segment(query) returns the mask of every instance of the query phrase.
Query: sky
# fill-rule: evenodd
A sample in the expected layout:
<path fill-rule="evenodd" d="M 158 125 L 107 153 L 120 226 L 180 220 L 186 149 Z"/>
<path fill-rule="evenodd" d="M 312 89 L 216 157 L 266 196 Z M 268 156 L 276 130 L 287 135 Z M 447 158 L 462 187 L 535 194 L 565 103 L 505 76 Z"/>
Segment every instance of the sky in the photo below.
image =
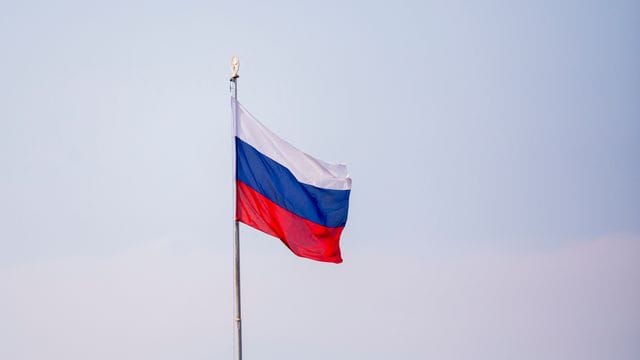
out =
<path fill-rule="evenodd" d="M 229 93 L 230 57 L 237 54 L 241 61 L 238 99 L 266 126 L 296 146 L 325 161 L 347 163 L 353 182 L 348 223 L 342 238 L 343 265 L 319 263 L 293 256 L 278 240 L 241 225 L 244 355 L 249 359 L 631 359 L 640 357 L 640 3 L 632 1 L 394 1 L 251 1 L 40 1 L 0 2 L 0 326 L 0 359 L 229 359 L 233 358 L 232 139 Z"/>

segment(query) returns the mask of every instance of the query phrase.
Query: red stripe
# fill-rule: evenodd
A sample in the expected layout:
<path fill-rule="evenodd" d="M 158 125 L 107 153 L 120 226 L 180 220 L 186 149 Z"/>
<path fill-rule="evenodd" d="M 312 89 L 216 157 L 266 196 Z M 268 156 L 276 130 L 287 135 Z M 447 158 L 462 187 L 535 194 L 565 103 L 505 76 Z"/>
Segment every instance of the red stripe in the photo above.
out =
<path fill-rule="evenodd" d="M 342 261 L 339 245 L 340 236 L 344 227 L 326 227 L 307 220 L 279 206 L 241 181 L 237 181 L 237 202 L 236 219 L 254 228 L 278 238 L 296 255 L 314 260 L 326 262 L 341 263 Z"/>

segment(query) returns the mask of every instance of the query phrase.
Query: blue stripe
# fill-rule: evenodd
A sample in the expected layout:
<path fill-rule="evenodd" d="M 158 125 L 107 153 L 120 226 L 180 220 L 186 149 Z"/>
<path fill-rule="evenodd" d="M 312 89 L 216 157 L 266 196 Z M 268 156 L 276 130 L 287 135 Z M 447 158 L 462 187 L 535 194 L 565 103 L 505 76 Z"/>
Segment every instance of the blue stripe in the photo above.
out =
<path fill-rule="evenodd" d="M 240 139 L 236 138 L 237 179 L 243 182 L 278 205 L 301 217 L 321 225 L 329 227 L 338 227 L 346 225 L 350 190 L 342 190 L 324 189 L 299 182 L 287 168 L 256 150 L 255 148 Z"/>

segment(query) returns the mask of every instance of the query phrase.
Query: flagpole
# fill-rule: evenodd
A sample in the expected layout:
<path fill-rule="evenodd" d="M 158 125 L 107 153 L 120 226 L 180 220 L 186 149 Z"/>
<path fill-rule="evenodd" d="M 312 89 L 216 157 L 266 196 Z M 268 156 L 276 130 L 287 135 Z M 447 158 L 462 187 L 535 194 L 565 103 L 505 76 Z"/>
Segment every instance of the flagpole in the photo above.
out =
<path fill-rule="evenodd" d="M 236 141 L 238 113 L 237 88 L 237 84 L 239 65 L 239 60 L 237 56 L 234 56 L 231 61 L 232 69 L 232 74 L 230 80 L 230 89 L 232 94 L 233 118 L 232 122 L 233 138 L 232 144 L 233 148 L 233 161 L 232 165 L 233 171 L 233 211 L 234 253 L 234 296 L 235 300 L 234 337 L 235 342 L 234 351 L 236 360 L 242 360 L 242 339 L 241 316 L 241 297 L 240 274 L 240 257 L 239 226 L 236 218 L 236 208 L 237 204 L 236 191 L 236 149 L 235 145 Z"/>

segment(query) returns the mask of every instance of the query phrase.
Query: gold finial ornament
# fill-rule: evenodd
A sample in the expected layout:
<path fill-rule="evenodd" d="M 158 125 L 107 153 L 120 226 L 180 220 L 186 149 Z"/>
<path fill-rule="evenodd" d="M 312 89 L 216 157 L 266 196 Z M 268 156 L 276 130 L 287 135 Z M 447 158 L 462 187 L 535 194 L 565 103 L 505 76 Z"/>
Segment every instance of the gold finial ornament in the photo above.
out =
<path fill-rule="evenodd" d="M 231 78 L 234 79 L 238 78 L 239 77 L 238 73 L 240 64 L 239 59 L 237 56 L 233 56 L 231 60 L 231 67 L 232 73 Z"/>

